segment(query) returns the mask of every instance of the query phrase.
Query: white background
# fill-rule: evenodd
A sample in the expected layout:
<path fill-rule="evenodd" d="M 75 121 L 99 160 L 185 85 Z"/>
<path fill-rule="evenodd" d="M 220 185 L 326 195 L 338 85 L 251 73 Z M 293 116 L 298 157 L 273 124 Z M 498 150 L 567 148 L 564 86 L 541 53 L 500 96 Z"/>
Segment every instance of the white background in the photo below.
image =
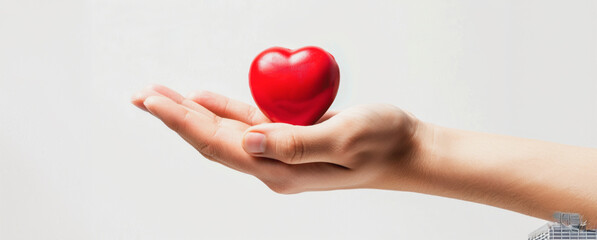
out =
<path fill-rule="evenodd" d="M 260 51 L 273 45 L 294 48 L 310 45 L 323 47 L 335 56 L 341 68 L 341 86 L 333 108 L 339 109 L 362 103 L 389 102 L 414 113 L 423 120 L 450 127 L 518 136 L 597 148 L 597 1 L 234 1 L 157 0 L 65 1 L 0 0 L 0 239 L 388 239 L 525 239 L 528 233 L 543 225 L 544 221 L 508 211 L 461 201 L 411 193 L 370 190 L 356 190 L 277 195 L 256 179 L 203 159 L 196 151 L 158 121 L 129 103 L 130 95 L 151 83 L 161 83 L 184 93 L 204 88 L 252 103 L 247 78 L 250 62 Z"/>

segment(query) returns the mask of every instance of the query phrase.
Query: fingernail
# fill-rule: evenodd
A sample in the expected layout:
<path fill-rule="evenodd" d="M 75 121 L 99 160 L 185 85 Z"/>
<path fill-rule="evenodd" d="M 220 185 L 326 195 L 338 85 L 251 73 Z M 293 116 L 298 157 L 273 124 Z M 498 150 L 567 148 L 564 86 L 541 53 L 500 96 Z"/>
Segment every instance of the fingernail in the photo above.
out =
<path fill-rule="evenodd" d="M 161 100 L 159 96 L 150 96 L 148 97 L 143 101 L 143 105 L 146 107 L 152 105 L 153 105 L 157 102 Z"/>
<path fill-rule="evenodd" d="M 265 135 L 260 133 L 250 132 L 248 133 L 247 133 L 244 140 L 244 144 L 246 149 L 249 153 L 256 154 L 263 153 L 265 150 L 265 143 L 266 145 L 265 139 Z"/>
<path fill-rule="evenodd" d="M 152 111 L 152 107 L 149 107 L 154 105 L 161 100 L 159 96 L 149 96 L 144 100 L 142 104 L 144 105 L 148 112 L 154 116 L 159 118 L 160 117 L 153 112 Z"/>

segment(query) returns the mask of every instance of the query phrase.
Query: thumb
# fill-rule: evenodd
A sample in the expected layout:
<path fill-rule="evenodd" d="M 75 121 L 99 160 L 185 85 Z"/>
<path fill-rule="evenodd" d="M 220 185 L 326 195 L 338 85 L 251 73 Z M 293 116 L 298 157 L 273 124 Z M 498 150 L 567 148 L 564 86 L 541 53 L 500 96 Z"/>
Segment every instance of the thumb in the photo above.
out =
<path fill-rule="evenodd" d="M 281 123 L 267 123 L 254 126 L 248 129 L 245 133 L 243 139 L 243 147 L 246 152 L 254 156 L 276 159 L 289 164 L 298 164 L 312 162 L 327 162 L 331 161 L 330 155 L 334 148 L 332 130 L 323 126 L 323 124 L 308 126 L 298 126 Z"/>

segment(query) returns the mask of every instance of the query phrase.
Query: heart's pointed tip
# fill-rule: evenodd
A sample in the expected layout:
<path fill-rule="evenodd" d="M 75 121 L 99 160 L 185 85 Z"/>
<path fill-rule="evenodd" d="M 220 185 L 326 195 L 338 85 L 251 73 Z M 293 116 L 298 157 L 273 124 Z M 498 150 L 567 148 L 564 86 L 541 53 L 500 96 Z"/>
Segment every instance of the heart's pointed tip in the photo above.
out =
<path fill-rule="evenodd" d="M 320 115 L 319 117 L 305 118 L 301 118 L 299 117 L 282 119 L 275 117 L 271 118 L 270 120 L 274 123 L 283 123 L 298 126 L 308 126 L 315 125 L 321 117 Z"/>

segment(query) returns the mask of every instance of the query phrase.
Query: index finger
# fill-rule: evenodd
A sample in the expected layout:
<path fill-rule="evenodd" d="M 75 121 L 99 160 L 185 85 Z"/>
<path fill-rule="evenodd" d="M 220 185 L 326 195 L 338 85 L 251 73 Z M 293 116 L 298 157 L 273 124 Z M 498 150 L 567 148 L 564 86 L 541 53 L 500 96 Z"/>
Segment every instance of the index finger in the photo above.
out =
<path fill-rule="evenodd" d="M 258 108 L 237 100 L 215 93 L 207 91 L 197 91 L 191 93 L 188 98 L 201 105 L 220 117 L 232 119 L 245 123 L 252 126 L 263 123 L 269 123 L 270 121 Z"/>
<path fill-rule="evenodd" d="M 199 113 L 185 106 L 176 103 L 170 99 L 162 96 L 151 96 L 144 101 L 144 104 L 150 112 L 161 120 L 170 128 L 176 132 L 184 139 L 201 153 L 231 168 L 247 173 L 253 174 L 264 164 L 246 153 L 241 147 L 243 129 L 248 127 L 242 123 L 231 120 L 218 117 L 214 115 L 211 117 L 208 115 Z"/>

